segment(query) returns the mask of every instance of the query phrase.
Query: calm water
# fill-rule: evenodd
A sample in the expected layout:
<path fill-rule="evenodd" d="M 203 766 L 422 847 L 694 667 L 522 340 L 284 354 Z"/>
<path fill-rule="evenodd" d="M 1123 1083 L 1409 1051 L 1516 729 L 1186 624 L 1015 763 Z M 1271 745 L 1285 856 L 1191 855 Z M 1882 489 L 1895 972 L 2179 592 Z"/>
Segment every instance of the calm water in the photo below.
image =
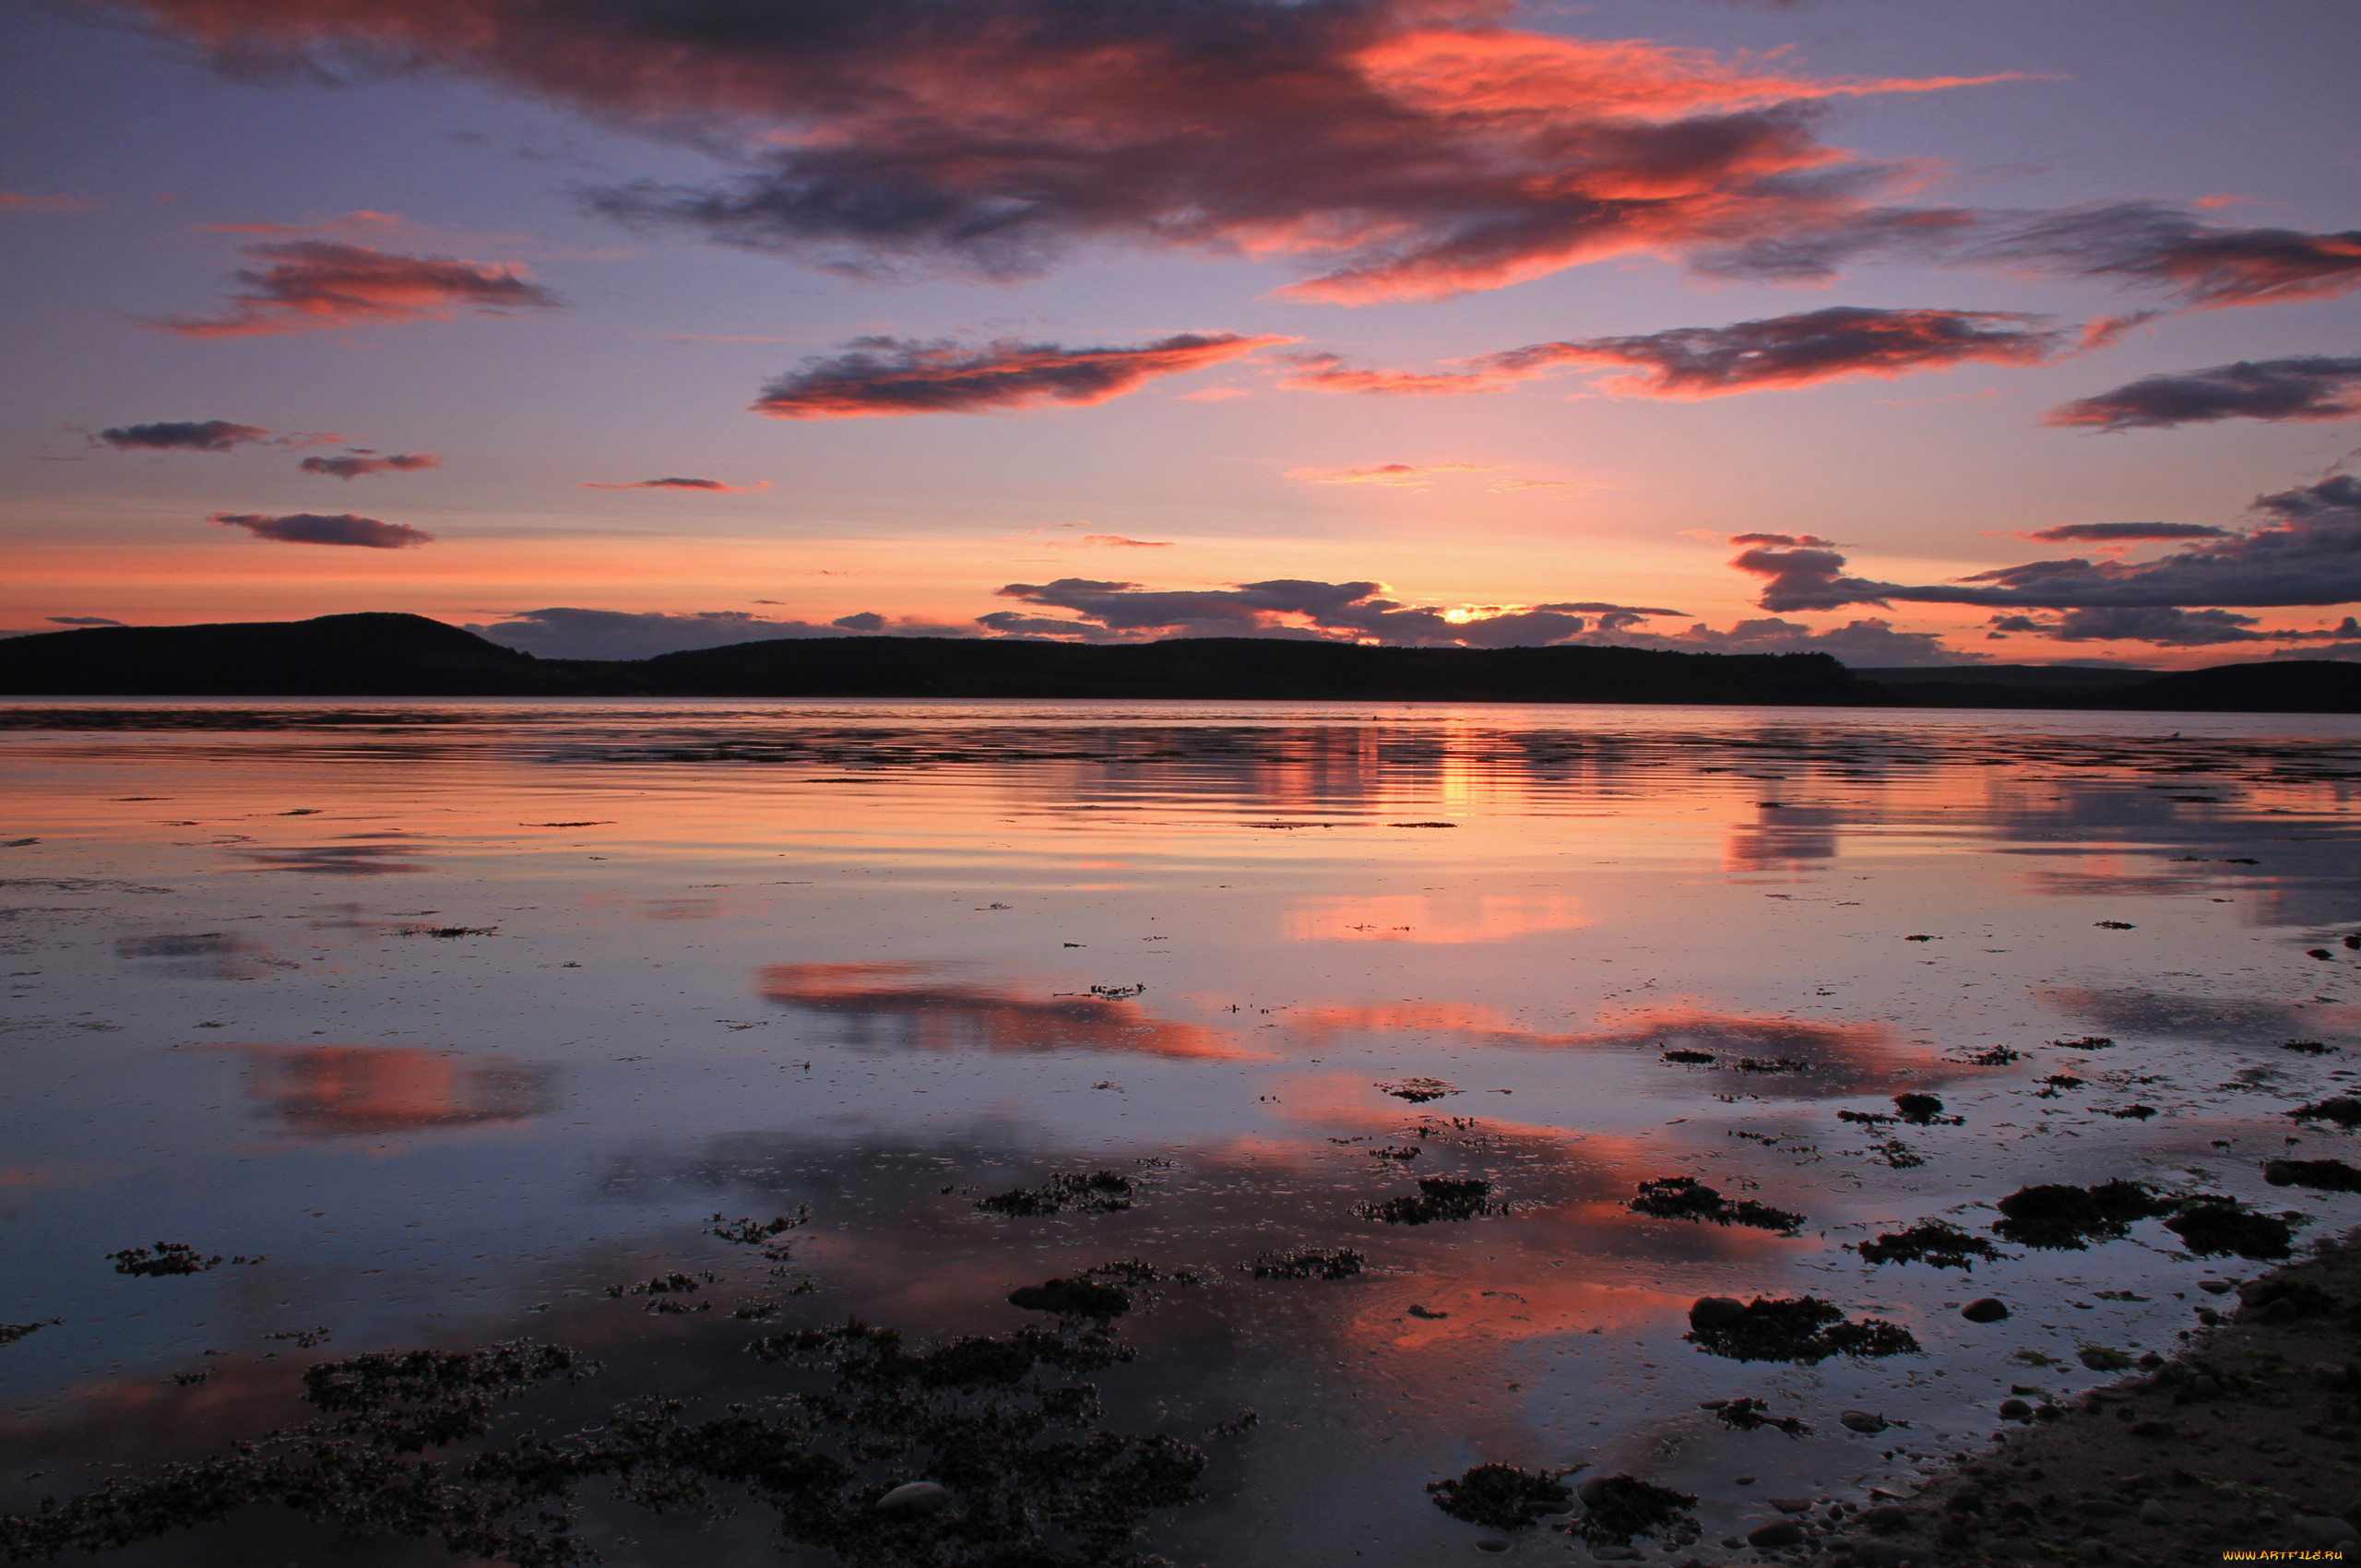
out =
<path fill-rule="evenodd" d="M 706 1416 L 772 1391 L 751 1337 L 859 1316 L 925 1344 L 1050 1323 L 1006 1294 L 1121 1259 L 1202 1279 L 1154 1286 L 1118 1327 L 1137 1358 L 1095 1374 L 1112 1431 L 1169 1433 L 1206 1453 L 1199 1503 L 1150 1515 L 1143 1547 L 1184 1565 L 1491 1562 L 1423 1490 L 1481 1461 L 1629 1471 L 1698 1494 L 1705 1560 L 1786 1494 L 1857 1498 L 1989 1439 L 2003 1385 L 2085 1386 L 2077 1348 L 2169 1348 L 2212 1277 L 2260 1265 L 2189 1256 L 2153 1222 L 2122 1241 L 1955 1270 L 1863 1263 L 1841 1245 L 1936 1217 L 1982 1231 L 2020 1185 L 2127 1177 L 2302 1211 L 2315 1235 L 2361 1221 L 2361 1199 L 2264 1185 L 2262 1158 L 2352 1154 L 2283 1113 L 2351 1083 L 2361 907 L 2361 719 L 1594 707 L 692 702 L 87 705 L 58 719 L 1 704 L 0 932 L 7 962 L 0 1322 L 62 1320 L 0 1348 L 6 1506 L 22 1508 L 300 1419 L 303 1368 L 365 1351 L 531 1339 L 582 1348 L 607 1368 L 550 1407 L 558 1421 L 653 1393 Z M 1887 1360 L 1738 1363 L 1681 1340 L 1702 1294 L 1811 1296 L 1910 1328 L 1923 1351 Z M 590 1487 L 579 1532 L 614 1563 L 833 1562 L 777 1541 L 768 1512 L 648 1514 Z M 414 1541 L 362 1544 L 253 1509 L 108 1562 L 441 1563 L 467 1560 Z M 1808 1218 L 1795 1237 L 1634 1215 L 1637 1184 L 1681 1175 Z M 1431 1177 L 1485 1177 L 1507 1213 L 1408 1227 L 1361 1213 Z M 1101 1170 L 1133 1184 L 1127 1210 L 1008 1218 L 976 1200 Z M 261 1261 L 175 1278 L 120 1275 L 105 1254 L 165 1241 Z M 1351 1279 L 1254 1279 L 1257 1256 L 1313 1247 L 1362 1253 Z M 1700 1402 L 1743 1396 L 1810 1423 L 1809 1437 L 1729 1431 Z M 709 1230 L 808 1206 L 777 1262 Z M 1940 1095 L 1961 1126 L 1850 1123 L 1907 1091 Z M 1524 1531 L 1507 1560 L 1589 1558 L 1577 1540 Z M 716 1276 L 692 1297 L 609 1292 L 672 1272 Z M 1954 1309 L 1990 1292 L 2015 1315 L 1978 1328 Z M 1838 1425 L 1845 1408 L 1908 1423 L 1870 1437 Z"/>

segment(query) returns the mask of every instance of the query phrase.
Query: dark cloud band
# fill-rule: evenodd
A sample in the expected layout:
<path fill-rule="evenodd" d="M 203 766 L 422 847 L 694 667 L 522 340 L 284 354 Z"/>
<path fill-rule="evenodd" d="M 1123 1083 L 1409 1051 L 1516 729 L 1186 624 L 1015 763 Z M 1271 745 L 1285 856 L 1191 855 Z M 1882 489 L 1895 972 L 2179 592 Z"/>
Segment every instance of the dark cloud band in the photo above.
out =
<path fill-rule="evenodd" d="M 350 546 L 377 549 L 397 549 L 420 546 L 433 541 L 434 536 L 408 525 L 389 523 L 351 514 L 327 515 L 302 513 L 280 516 L 221 513 L 210 515 L 208 520 L 219 526 L 243 528 L 260 539 L 291 543 Z"/>
<path fill-rule="evenodd" d="M 2045 424 L 2112 432 L 2246 419 L 2272 422 L 2334 420 L 2361 414 L 2361 357 L 2299 356 L 2274 360 L 2238 362 L 2182 373 L 2144 377 L 2100 394 L 2059 406 L 2045 416 Z"/>
<path fill-rule="evenodd" d="M 818 419 L 1005 410 L 1052 404 L 1091 405 L 1122 396 L 1148 381 L 1218 364 L 1290 339 L 1279 337 L 1189 333 L 1172 336 L 1139 347 L 1068 349 L 1053 344 L 998 341 L 980 348 L 873 338 L 856 339 L 834 357 L 815 357 L 766 386 L 752 410 L 777 419 Z"/>

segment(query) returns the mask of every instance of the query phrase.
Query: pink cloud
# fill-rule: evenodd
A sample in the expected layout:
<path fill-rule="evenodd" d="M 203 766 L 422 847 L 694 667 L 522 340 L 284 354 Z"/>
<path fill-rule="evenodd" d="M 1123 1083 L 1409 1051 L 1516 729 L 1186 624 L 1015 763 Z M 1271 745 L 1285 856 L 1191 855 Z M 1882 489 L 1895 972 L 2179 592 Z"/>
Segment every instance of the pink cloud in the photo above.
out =
<path fill-rule="evenodd" d="M 1295 340 L 1285 337 L 1189 333 L 1165 338 L 1136 348 L 1067 349 L 1058 345 L 1000 340 L 980 348 L 873 338 L 855 339 L 836 357 L 814 358 L 766 386 L 753 410 L 775 419 L 820 419 L 947 412 L 981 412 L 1059 404 L 1084 406 L 1105 402 L 1134 390 L 1148 380 L 1228 362 L 1261 349 Z"/>
<path fill-rule="evenodd" d="M 452 257 L 402 255 L 330 240 L 300 239 L 244 246 L 243 254 L 261 265 L 233 274 L 244 290 L 231 294 L 219 314 L 210 316 L 171 316 L 147 321 L 147 327 L 191 339 L 244 337 L 331 330 L 361 326 L 448 321 L 459 314 L 504 314 L 559 306 L 559 299 L 512 265 L 491 266 Z"/>
<path fill-rule="evenodd" d="M 314 457 L 303 459 L 298 466 L 302 471 L 328 475 L 349 481 L 359 477 L 389 472 L 410 472 L 442 468 L 442 457 L 433 454 L 390 454 L 381 457 L 364 449 L 332 457 Z"/>

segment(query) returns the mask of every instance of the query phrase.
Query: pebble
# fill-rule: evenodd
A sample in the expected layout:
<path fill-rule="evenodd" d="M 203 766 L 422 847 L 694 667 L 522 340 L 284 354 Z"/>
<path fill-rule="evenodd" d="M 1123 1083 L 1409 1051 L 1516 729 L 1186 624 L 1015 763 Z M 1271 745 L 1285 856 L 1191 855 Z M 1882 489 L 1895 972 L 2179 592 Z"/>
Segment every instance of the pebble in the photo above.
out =
<path fill-rule="evenodd" d="M 1889 1423 L 1880 1415 L 1856 1410 L 1848 1410 L 1841 1413 L 1839 1419 L 1841 1425 L 1853 1431 L 1872 1434 L 1885 1431 Z"/>
<path fill-rule="evenodd" d="M 1742 1320 L 1746 1313 L 1746 1304 L 1733 1297 L 1702 1297 L 1692 1303 L 1689 1316 L 1692 1329 L 1699 1329 L 1728 1326 Z"/>
<path fill-rule="evenodd" d="M 2356 1533 L 2353 1526 L 2342 1518 L 2321 1515 L 2299 1515 L 2292 1521 L 2294 1527 L 2315 1545 L 2323 1548 L 2333 1547 L 2343 1540 L 2353 1538 Z"/>
<path fill-rule="evenodd" d="M 1780 1519 L 1763 1525 L 1750 1531 L 1745 1538 L 1749 1545 L 1763 1549 L 1776 1549 L 1802 1544 L 1805 1538 L 1803 1527 L 1792 1519 Z"/>
<path fill-rule="evenodd" d="M 2010 1316 L 2008 1306 L 1997 1298 L 1987 1297 L 1970 1301 L 1960 1310 L 1962 1317 L 1973 1323 L 1983 1324 L 2002 1321 Z"/>
<path fill-rule="evenodd" d="M 1774 1497 L 1768 1500 L 1774 1507 L 1783 1514 L 1796 1515 L 1809 1513 L 1813 1505 L 1810 1500 L 1802 1498 L 1780 1498 Z"/>
<path fill-rule="evenodd" d="M 1576 1490 L 1576 1497 L 1585 1509 L 1595 1507 L 1606 1494 L 1608 1484 L 1612 1478 L 1604 1476 L 1595 1476 L 1581 1482 Z"/>
<path fill-rule="evenodd" d="M 2141 1504 L 2136 1515 L 2141 1524 L 2153 1526 L 2165 1525 L 2170 1522 L 2169 1513 L 2157 1499 L 2151 1498 Z"/>
<path fill-rule="evenodd" d="M 1644 1555 L 1640 1549 L 1631 1546 L 1603 1545 L 1593 1548 L 1592 1556 L 1596 1561 L 1638 1561 Z"/>
<path fill-rule="evenodd" d="M 1913 1521 L 1907 1510 L 1898 1505 L 1887 1504 L 1866 1511 L 1860 1517 L 1861 1523 L 1868 1528 L 1881 1533 L 1887 1533 L 1908 1527 Z"/>
<path fill-rule="evenodd" d="M 890 1490 L 875 1504 L 876 1511 L 888 1514 L 906 1515 L 920 1515 L 939 1513 L 949 1507 L 954 1500 L 950 1491 L 938 1483 L 928 1481 L 915 1481 Z"/>
<path fill-rule="evenodd" d="M 1511 1550 L 1511 1544 L 1508 1540 L 1495 1538 L 1478 1539 L 1475 1544 L 1478 1550 L 1489 1553 L 1505 1553 Z"/>
<path fill-rule="evenodd" d="M 2219 1295 L 2228 1293 L 2234 1287 L 2230 1281 L 2209 1279 L 2199 1281 L 2199 1288 L 2210 1294 Z"/>
<path fill-rule="evenodd" d="M 1998 1413 L 2004 1420 L 2029 1421 L 2033 1416 L 2033 1408 L 2022 1399 L 2011 1398 L 2001 1402 L 1998 1408 Z"/>

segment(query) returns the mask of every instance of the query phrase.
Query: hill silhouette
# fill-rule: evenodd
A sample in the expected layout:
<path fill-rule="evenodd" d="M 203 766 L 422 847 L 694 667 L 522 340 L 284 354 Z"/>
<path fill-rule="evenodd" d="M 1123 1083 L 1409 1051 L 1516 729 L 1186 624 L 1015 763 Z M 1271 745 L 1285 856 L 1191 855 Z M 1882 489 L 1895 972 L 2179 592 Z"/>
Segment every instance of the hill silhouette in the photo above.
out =
<path fill-rule="evenodd" d="M 2086 707 L 2201 711 L 2361 712 L 2361 666 L 2328 661 L 2255 662 L 2161 675 L 2117 670 L 2092 681 L 2056 676 L 2048 666 L 1855 672 L 1825 654 L 1733 655 L 1572 647 L 1484 649 L 1375 647 L 1293 639 L 1217 638 L 1102 645 L 979 639 L 859 636 L 759 641 L 620 662 L 539 659 L 421 615 L 364 612 L 294 622 L 79 629 L 0 640 L 0 695 L 25 696 L 642 696 L 1209 699 Z"/>

